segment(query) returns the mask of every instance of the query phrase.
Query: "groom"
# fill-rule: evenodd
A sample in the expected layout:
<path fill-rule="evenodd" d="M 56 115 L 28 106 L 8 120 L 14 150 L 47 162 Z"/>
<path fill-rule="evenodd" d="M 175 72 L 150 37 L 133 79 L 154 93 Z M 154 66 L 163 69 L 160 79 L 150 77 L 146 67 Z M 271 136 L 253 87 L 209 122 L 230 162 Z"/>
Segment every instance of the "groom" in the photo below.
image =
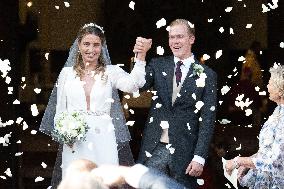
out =
<path fill-rule="evenodd" d="M 183 19 L 177 19 L 170 24 L 169 35 L 169 46 L 174 56 L 156 58 L 151 60 L 146 69 L 146 83 L 141 90 L 147 90 L 152 88 L 154 95 L 148 119 L 144 130 L 138 162 L 143 163 L 149 167 L 155 168 L 169 175 L 190 189 L 197 189 L 197 177 L 202 174 L 204 164 L 207 157 L 209 144 L 214 130 L 214 126 L 216 110 L 216 92 L 217 82 L 216 73 L 205 65 L 201 65 L 196 59 L 191 51 L 192 46 L 195 40 L 195 31 L 188 21 Z M 137 38 L 134 50 L 140 58 L 146 56 L 143 50 L 147 39 L 141 38 Z"/>

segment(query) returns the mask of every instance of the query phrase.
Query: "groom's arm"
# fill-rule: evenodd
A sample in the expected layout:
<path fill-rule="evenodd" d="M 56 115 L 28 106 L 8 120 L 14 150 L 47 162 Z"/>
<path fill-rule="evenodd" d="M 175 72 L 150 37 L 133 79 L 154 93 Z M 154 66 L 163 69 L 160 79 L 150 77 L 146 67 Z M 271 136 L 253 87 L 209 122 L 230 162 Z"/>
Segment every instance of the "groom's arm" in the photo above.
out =
<path fill-rule="evenodd" d="M 212 70 L 210 69 L 206 69 L 207 72 L 205 72 L 207 76 L 205 83 L 204 92 L 202 102 L 203 100 L 204 105 L 201 109 L 200 116 L 202 120 L 200 121 L 199 122 L 199 128 L 198 139 L 194 153 L 194 155 L 200 156 L 201 157 L 205 159 L 207 158 L 208 150 L 214 130 L 215 120 L 216 116 L 216 112 L 217 90 L 217 77 L 216 73 Z"/>

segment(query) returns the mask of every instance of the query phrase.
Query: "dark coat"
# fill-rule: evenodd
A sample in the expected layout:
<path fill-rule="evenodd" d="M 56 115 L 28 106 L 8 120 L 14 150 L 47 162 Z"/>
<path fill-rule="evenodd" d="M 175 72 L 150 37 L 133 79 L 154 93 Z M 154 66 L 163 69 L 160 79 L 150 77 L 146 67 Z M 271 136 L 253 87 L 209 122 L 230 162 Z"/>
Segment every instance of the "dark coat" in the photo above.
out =
<path fill-rule="evenodd" d="M 193 76 L 193 63 L 191 66 L 179 92 L 180 97 L 178 97 L 173 105 L 172 104 L 173 81 L 175 65 L 173 56 L 169 56 L 152 59 L 146 68 L 146 83 L 141 90 L 147 90 L 151 88 L 155 91 L 157 91 L 156 96 L 159 97 L 152 101 L 151 107 L 142 138 L 142 143 L 138 161 L 140 163 L 144 163 L 147 159 L 145 151 L 151 153 L 161 138 L 162 129 L 160 125 L 161 121 L 168 121 L 169 125 L 169 142 L 175 150 L 171 157 L 172 161 L 169 168 L 177 174 L 184 174 L 187 167 L 195 154 L 206 159 L 211 138 L 213 134 L 216 111 L 216 101 L 217 79 L 216 73 L 205 65 L 201 65 L 196 59 L 195 63 L 200 65 L 204 68 L 204 72 L 207 76 L 205 83 L 205 87 L 196 87 L 196 79 L 200 78 L 197 74 Z M 195 114 L 196 107 L 195 106 L 197 101 L 204 101 L 204 106 Z M 160 108 L 155 108 L 158 103 L 162 105 Z M 192 97 L 193 93 L 196 95 L 196 100 Z M 149 121 L 151 117 L 154 121 Z"/>

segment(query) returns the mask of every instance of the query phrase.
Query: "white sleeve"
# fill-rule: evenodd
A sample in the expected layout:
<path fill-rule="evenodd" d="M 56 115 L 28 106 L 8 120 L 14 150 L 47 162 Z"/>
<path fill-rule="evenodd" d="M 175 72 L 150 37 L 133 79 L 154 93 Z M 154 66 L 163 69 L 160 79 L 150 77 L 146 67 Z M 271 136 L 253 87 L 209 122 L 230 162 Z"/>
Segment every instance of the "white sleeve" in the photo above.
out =
<path fill-rule="evenodd" d="M 68 70 L 68 68 L 63 68 L 59 75 L 56 86 L 57 86 L 57 95 L 56 112 L 55 117 L 54 119 L 56 120 L 57 115 L 62 112 L 66 110 L 67 108 L 66 104 L 67 102 L 66 95 L 66 91 L 64 89 L 65 84 L 67 76 Z"/>
<path fill-rule="evenodd" d="M 128 169 L 130 170 L 124 175 L 124 176 L 126 183 L 135 188 L 138 188 L 139 187 L 139 183 L 141 178 L 149 169 L 145 166 L 141 164 L 137 164 L 135 165 Z"/>
<path fill-rule="evenodd" d="M 119 66 L 113 65 L 108 67 L 108 76 L 111 81 L 113 87 L 119 89 L 124 92 L 127 92 L 132 93 L 138 91 L 139 88 L 143 87 L 146 81 L 145 78 L 146 73 L 145 72 L 145 67 L 146 63 L 143 61 L 139 61 L 137 60 L 135 64 L 133 69 L 130 74 L 126 72 L 121 68 Z"/>

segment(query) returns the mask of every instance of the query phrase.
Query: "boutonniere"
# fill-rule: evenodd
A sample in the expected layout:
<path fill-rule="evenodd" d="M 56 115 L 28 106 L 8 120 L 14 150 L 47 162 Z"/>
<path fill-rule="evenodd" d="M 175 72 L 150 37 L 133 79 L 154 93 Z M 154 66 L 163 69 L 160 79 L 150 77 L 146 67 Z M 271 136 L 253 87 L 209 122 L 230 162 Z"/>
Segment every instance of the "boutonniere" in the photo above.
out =
<path fill-rule="evenodd" d="M 192 63 L 193 71 L 193 76 L 197 75 L 197 76 L 201 77 L 200 76 L 204 71 L 203 65 L 202 67 L 201 65 L 194 63 Z"/>
<path fill-rule="evenodd" d="M 193 70 L 193 74 L 192 74 L 193 76 L 197 75 L 198 77 L 198 79 L 196 79 L 196 86 L 199 87 L 205 87 L 205 80 L 207 77 L 208 76 L 204 73 L 204 69 L 203 66 L 200 65 L 195 63 L 192 63 Z"/>

